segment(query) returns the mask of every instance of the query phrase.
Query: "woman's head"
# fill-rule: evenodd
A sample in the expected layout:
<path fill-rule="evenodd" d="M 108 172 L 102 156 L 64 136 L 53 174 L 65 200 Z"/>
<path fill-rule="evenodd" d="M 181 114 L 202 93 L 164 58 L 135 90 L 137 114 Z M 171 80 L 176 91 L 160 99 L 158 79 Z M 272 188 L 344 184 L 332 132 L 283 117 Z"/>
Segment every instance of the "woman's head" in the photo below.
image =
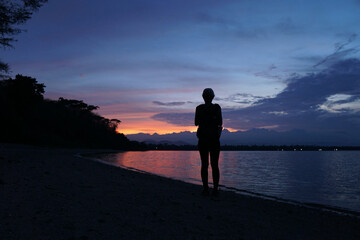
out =
<path fill-rule="evenodd" d="M 203 90 L 203 92 L 202 96 L 205 102 L 211 102 L 215 96 L 214 92 L 211 88 L 207 88 Z"/>

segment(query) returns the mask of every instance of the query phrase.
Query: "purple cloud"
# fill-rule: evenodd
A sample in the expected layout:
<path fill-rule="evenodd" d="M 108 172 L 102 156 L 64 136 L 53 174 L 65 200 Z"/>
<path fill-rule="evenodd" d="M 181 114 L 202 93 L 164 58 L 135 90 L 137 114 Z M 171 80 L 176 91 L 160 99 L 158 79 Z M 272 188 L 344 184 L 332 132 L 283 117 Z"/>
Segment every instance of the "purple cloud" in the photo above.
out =
<path fill-rule="evenodd" d="M 165 102 L 167 103 L 158 101 L 153 101 L 153 104 L 163 106 L 180 106 L 186 104 L 186 102 Z"/>
<path fill-rule="evenodd" d="M 160 113 L 153 116 L 152 115 L 152 119 L 169 123 L 174 124 L 180 126 L 193 126 L 194 124 L 194 113 Z"/>

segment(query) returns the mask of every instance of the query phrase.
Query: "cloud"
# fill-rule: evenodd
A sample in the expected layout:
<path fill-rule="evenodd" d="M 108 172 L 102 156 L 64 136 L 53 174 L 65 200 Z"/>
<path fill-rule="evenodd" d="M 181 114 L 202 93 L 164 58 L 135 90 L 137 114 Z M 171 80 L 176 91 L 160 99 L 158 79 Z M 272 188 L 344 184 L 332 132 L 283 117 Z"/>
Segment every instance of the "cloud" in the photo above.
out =
<path fill-rule="evenodd" d="M 180 106 L 186 104 L 186 102 L 165 102 L 167 103 L 158 101 L 153 101 L 153 104 L 163 106 Z"/>
<path fill-rule="evenodd" d="M 269 68 L 263 71 L 257 72 L 254 74 L 256 77 L 263 77 L 271 79 L 280 80 L 284 79 L 278 74 L 275 74 L 273 70 L 277 69 L 277 67 L 273 64 L 272 64 L 268 67 Z"/>
<path fill-rule="evenodd" d="M 229 127 L 240 129 L 241 128 L 247 128 L 260 127 L 264 125 L 279 125 L 279 130 L 288 130 L 294 128 L 313 129 L 326 129 L 330 130 L 336 127 L 339 131 L 347 128 L 354 123 L 354 119 L 358 119 L 360 116 L 352 111 L 355 107 L 342 108 L 342 114 L 338 115 L 331 111 L 327 111 L 319 106 L 326 104 L 337 95 L 344 94 L 351 96 L 347 98 L 343 98 L 339 100 L 341 104 L 357 104 L 356 99 L 360 98 L 360 61 L 357 59 L 349 59 L 337 63 L 319 73 L 291 79 L 287 79 L 287 87 L 280 93 L 273 98 L 262 99 L 256 105 L 243 109 L 231 111 L 226 114 L 229 119 Z M 275 113 L 287 113 L 285 114 L 273 114 Z M 354 126 L 358 130 L 358 126 Z"/>
<path fill-rule="evenodd" d="M 194 124 L 194 113 L 160 113 L 152 116 L 151 118 L 158 121 L 161 121 L 176 125 L 181 126 L 193 126 Z"/>
<path fill-rule="evenodd" d="M 237 94 L 233 94 L 226 98 L 223 98 L 215 97 L 216 102 L 217 101 L 222 101 L 235 103 L 242 104 L 254 104 L 259 101 L 263 99 L 264 99 L 264 97 L 258 96 L 256 96 L 252 94 L 246 93 L 235 93 Z"/>
<path fill-rule="evenodd" d="M 355 96 L 346 94 L 336 94 L 328 97 L 326 101 L 322 104 L 318 106 L 319 109 L 332 113 L 342 113 L 351 111 L 355 113 L 359 111 L 360 109 L 360 100 L 359 96 Z"/>
<path fill-rule="evenodd" d="M 328 63 L 332 64 L 337 61 L 353 53 L 357 53 L 359 51 L 357 48 L 353 48 L 345 49 L 345 47 L 351 43 L 357 38 L 357 34 L 353 33 L 354 34 L 351 34 L 345 42 L 341 42 L 335 43 L 335 49 L 333 53 L 327 56 L 323 59 L 317 63 L 313 66 L 315 68 L 323 64 Z"/>
<path fill-rule="evenodd" d="M 224 109 L 223 114 L 225 127 L 236 129 L 241 129 L 264 128 L 267 126 L 277 126 L 276 131 L 288 131 L 294 129 L 303 129 L 311 132 L 318 133 L 322 136 L 336 136 L 330 133 L 342 134 L 350 137 L 360 133 L 360 60 L 356 59 L 349 59 L 337 62 L 319 73 L 310 74 L 300 77 L 299 76 L 291 78 L 286 81 L 287 85 L 285 89 L 274 97 L 253 100 L 254 104 L 248 107 L 240 109 Z M 159 120 L 178 125 L 193 125 L 194 113 L 181 114 L 167 113 L 163 113 L 153 116 Z M 251 98 L 253 95 L 241 94 L 237 94 L 234 98 L 238 97 Z"/>

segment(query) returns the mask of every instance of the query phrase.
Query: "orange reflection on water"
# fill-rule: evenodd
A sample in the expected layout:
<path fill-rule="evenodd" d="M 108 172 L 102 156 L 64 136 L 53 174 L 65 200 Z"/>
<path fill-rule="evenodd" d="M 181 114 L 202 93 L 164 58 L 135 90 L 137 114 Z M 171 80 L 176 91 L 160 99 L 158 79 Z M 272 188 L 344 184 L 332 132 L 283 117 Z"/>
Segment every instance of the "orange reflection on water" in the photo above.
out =
<path fill-rule="evenodd" d="M 193 183 L 200 184 L 201 182 L 200 171 L 200 159 L 198 151 L 147 151 L 145 152 L 128 152 L 120 153 L 116 154 L 116 158 L 112 163 L 118 166 L 121 166 L 129 168 L 133 168 L 158 175 L 169 177 L 182 180 L 186 179 L 188 181 Z M 211 182 L 211 178 L 210 176 L 209 182 Z"/>

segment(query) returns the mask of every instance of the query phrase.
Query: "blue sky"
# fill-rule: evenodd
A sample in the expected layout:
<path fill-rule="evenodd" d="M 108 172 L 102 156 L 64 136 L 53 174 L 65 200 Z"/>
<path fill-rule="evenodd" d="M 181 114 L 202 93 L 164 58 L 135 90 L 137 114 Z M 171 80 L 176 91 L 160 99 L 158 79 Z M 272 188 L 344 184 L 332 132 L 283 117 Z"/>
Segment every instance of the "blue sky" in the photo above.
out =
<path fill-rule="evenodd" d="M 254 128 L 266 128 L 278 131 L 297 129 L 327 132 L 335 131 L 339 132 L 358 131 L 360 103 L 359 37 L 360 1 L 355 0 L 333 1 L 264 1 L 200 1 L 135 1 L 50 0 L 22 27 L 28 31 L 18 34 L 14 49 L 1 50 L 1 59 L 9 63 L 13 74 L 29 75 L 46 84 L 46 97 L 54 99 L 61 97 L 78 99 L 100 106 L 99 115 L 122 120 L 120 131 L 127 133 L 145 132 L 150 133 L 161 133 L 194 130 L 193 117 L 195 107 L 202 102 L 201 93 L 204 88 L 210 87 L 214 89 L 217 102 L 223 107 L 224 126 L 232 130 L 248 130 Z"/>

